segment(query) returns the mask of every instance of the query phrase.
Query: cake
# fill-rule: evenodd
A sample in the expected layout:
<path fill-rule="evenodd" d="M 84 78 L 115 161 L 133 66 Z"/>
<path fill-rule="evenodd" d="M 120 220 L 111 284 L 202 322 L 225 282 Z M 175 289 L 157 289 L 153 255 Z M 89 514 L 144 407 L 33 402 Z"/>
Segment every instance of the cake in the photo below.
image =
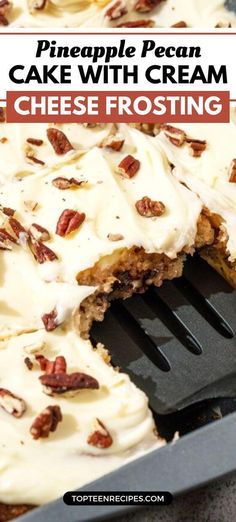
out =
<path fill-rule="evenodd" d="M 106 0 L 3 0 L 0 4 L 0 22 L 3 27 L 9 24 L 13 27 L 117 27 L 142 27 L 146 28 L 155 27 L 226 27 L 235 26 L 236 17 L 234 13 L 225 9 L 223 0 L 212 0 L 208 2 L 204 0 L 162 0 L 114 0 L 110 2 Z"/>

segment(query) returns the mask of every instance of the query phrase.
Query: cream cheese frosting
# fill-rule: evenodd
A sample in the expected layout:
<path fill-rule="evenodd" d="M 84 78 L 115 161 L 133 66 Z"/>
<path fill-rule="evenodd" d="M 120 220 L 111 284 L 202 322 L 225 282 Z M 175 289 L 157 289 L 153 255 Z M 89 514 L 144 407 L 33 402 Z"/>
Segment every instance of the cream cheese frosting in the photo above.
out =
<path fill-rule="evenodd" d="M 167 156 L 169 160 L 175 167 L 173 173 L 176 178 L 190 188 L 193 192 L 199 196 L 204 206 L 212 212 L 220 215 L 223 221 L 222 227 L 227 233 L 228 238 L 227 243 L 227 248 L 230 255 L 230 260 L 235 262 L 236 256 L 236 239 L 235 235 L 236 221 L 236 184 L 229 181 L 232 160 L 236 158 L 236 121 L 235 119 L 236 109 L 232 109 L 230 123 L 224 124 L 195 124 L 176 124 L 175 126 L 183 130 L 189 138 L 202 140 L 206 140 L 206 150 L 197 158 L 192 156 L 189 144 L 185 142 L 182 146 L 178 147 L 171 143 L 163 131 L 155 138 Z"/>
<path fill-rule="evenodd" d="M 46 7 L 42 10 L 34 10 L 30 12 L 27 0 L 14 0 L 12 10 L 8 17 L 10 24 L 16 27 L 84 27 L 112 27 L 131 21 L 136 21 L 149 18 L 153 19 L 155 27 L 168 27 L 184 20 L 189 27 L 214 27 L 218 24 L 225 26 L 231 25 L 236 27 L 236 15 L 225 8 L 223 0 L 189 0 L 164 0 L 154 8 L 151 12 L 145 13 L 140 13 L 135 10 L 136 0 L 129 0 L 124 2 L 128 13 L 118 19 L 111 21 L 106 15 L 107 10 L 115 3 L 115 0 L 111 2 L 104 0 L 48 0 Z"/>
<path fill-rule="evenodd" d="M 55 499 L 67 490 L 76 488 L 164 444 L 154 433 L 154 423 L 145 394 L 134 386 L 128 377 L 107 364 L 107 356 L 103 348 L 94 350 L 90 342 L 82 339 L 75 328 L 80 302 L 95 291 L 96 287 L 78 286 L 76 276 L 81 270 L 93 266 L 96 261 L 120 248 L 128 248 L 134 245 L 142 246 L 148 252 L 164 252 L 174 259 L 184 246 L 192 247 L 196 233 L 196 224 L 202 206 L 198 197 L 183 186 L 173 177 L 168 162 L 155 139 L 125 125 L 121 125 L 115 130 L 126 139 L 120 152 L 95 146 L 79 155 L 81 141 L 79 125 L 66 128 L 73 144 L 78 144 L 78 149 L 63 155 L 62 161 L 52 160 L 54 152 L 47 140 L 47 125 L 28 125 L 8 126 L 1 124 L 1 132 L 8 135 L 8 140 L 1 144 L 1 172 L 4 179 L 0 188 L 0 229 L 7 227 L 8 217 L 4 212 L 5 207 L 16 210 L 14 216 L 27 231 L 33 222 L 44 227 L 51 233 L 46 245 L 56 254 L 57 259 L 39 264 L 30 251 L 22 233 L 18 244 L 12 244 L 12 250 L 1 250 L 1 280 L 0 293 L 1 313 L 0 336 L 0 388 L 6 388 L 25 401 L 27 411 L 18 419 L 0 408 L 0 501 L 7 503 L 21 503 L 40 504 Z M 83 390 L 71 395 L 46 395 L 38 378 L 44 373 L 35 359 L 35 354 L 40 354 L 52 361 L 58 356 L 65 356 L 69 373 L 83 372 L 98 380 L 99 388 Z M 63 419 L 47 439 L 33 440 L 30 427 L 38 415 L 49 405 L 60 406 Z M 68 236 L 62 237 L 55 233 L 58 219 L 63 210 L 67 208 L 86 213 L 86 218 L 80 228 Z M 160 217 L 146 219 L 138 214 L 134 203 L 145 195 L 163 200 L 167 211 Z M 35 148 L 44 165 L 37 165 L 24 176 L 25 160 L 22 150 L 29 135 L 46 143 Z M 88 444 L 88 438 L 95 428 L 96 417 L 101 421 L 112 436 L 113 442 L 106 450 Z M 127 154 L 131 154 L 140 161 L 140 169 L 132 179 L 123 179 L 116 170 L 117 165 Z M 52 183 L 56 177 L 75 178 L 84 183 L 74 189 L 60 190 Z M 104 127 L 100 129 L 80 129 L 88 138 L 88 143 L 97 142 L 112 130 Z M 56 310 L 59 326 L 49 333 L 44 327 L 42 316 Z M 119 234 L 123 239 L 115 243 L 108 238 L 110 234 Z M 30 358 L 34 367 L 30 370 L 23 360 Z M 8 161 L 13 154 L 9 151 L 15 152 L 8 171 Z"/>

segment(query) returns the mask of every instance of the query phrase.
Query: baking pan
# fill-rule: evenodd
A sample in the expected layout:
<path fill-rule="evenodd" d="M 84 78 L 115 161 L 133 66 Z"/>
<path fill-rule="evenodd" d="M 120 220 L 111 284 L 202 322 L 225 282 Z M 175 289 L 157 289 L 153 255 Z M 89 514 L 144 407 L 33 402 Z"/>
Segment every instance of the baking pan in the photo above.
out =
<path fill-rule="evenodd" d="M 108 346 L 115 364 L 122 362 L 122 369 L 130 375 L 133 381 L 146 391 L 161 435 L 169 441 L 166 446 L 154 451 L 84 487 L 79 491 L 150 491 L 166 490 L 176 495 L 186 492 L 232 472 L 236 469 L 235 435 L 236 421 L 236 379 L 236 345 L 234 333 L 236 329 L 236 292 L 202 260 L 196 256 L 186 264 L 183 277 L 177 281 L 167 282 L 159 289 L 150 289 L 144 296 L 135 296 L 125 302 L 114 302 L 103 323 L 94 325 L 92 335 L 95 341 L 101 340 Z M 19 521 L 40 522 L 44 520 L 70 522 L 106 520 L 135 508 L 124 506 L 92 506 L 68 507 L 60 499 L 20 517 Z M 176 431 L 180 434 L 179 440 L 171 442 Z M 181 408 L 194 401 L 198 401 L 193 405 Z"/>

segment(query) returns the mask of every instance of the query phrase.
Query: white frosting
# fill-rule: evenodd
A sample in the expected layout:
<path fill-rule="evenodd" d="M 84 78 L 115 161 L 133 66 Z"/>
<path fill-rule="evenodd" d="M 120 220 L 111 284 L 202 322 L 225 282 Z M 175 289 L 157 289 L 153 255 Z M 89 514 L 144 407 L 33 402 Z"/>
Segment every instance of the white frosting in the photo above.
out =
<path fill-rule="evenodd" d="M 0 189 L 0 205 L 16 209 L 15 217 L 27 228 L 34 222 L 47 228 L 52 238 L 46 244 L 58 255 L 58 260 L 40 265 L 34 259 L 26 244 L 12 246 L 12 251 L 1 250 L 1 279 L 0 294 L 1 312 L 0 335 L 0 387 L 6 388 L 26 401 L 27 409 L 22 418 L 15 418 L 0 408 L 0 501 L 8 503 L 26 503 L 38 504 L 53 500 L 68 490 L 76 488 L 163 444 L 153 433 L 154 423 L 147 402 L 147 397 L 132 384 L 127 376 L 116 371 L 106 363 L 101 350 L 94 351 L 89 341 L 82 340 L 75 330 L 73 317 L 83 299 L 94 292 L 95 288 L 76 285 L 76 274 L 119 248 L 130 247 L 134 245 L 143 246 L 147 252 L 164 252 L 174 258 L 182 248 L 193 244 L 196 232 L 196 224 L 201 208 L 200 200 L 172 176 L 168 163 L 155 140 L 122 124 L 117 130 L 125 136 L 125 144 L 119 153 L 95 146 L 82 155 L 70 152 L 59 160 L 46 138 L 47 125 L 1 125 L 1 136 L 7 135 L 8 141 L 1 144 L 1 173 L 4 181 Z M 84 390 L 72 397 L 50 397 L 44 393 L 38 378 L 43 373 L 35 361 L 32 371 L 23 362 L 27 355 L 34 361 L 34 352 L 41 353 L 53 361 L 57 355 L 65 355 L 69 372 L 82 371 L 96 378 L 100 385 L 99 390 Z M 60 405 L 63 417 L 55 432 L 46 439 L 33 440 L 29 430 L 36 416 L 48 405 Z M 55 233 L 57 221 L 62 211 L 67 208 L 86 213 L 86 218 L 79 230 L 67 237 L 61 237 Z M 164 202 L 167 210 L 161 217 L 148 219 L 138 215 L 134 202 L 146 195 Z M 27 176 L 21 177 L 26 165 L 23 151 L 27 137 L 44 139 L 44 145 L 34 148 L 37 154 L 46 164 L 27 171 Z M 86 440 L 93 431 L 96 416 L 101 420 L 112 435 L 113 444 L 105 450 L 89 445 Z M 76 126 L 63 126 L 74 145 L 81 143 L 81 132 L 87 136 L 88 144 L 97 142 L 109 132 L 109 126 L 102 130 L 82 129 Z M 133 179 L 124 179 L 115 172 L 115 167 L 128 154 L 133 154 L 142 164 Z M 51 183 L 57 176 L 74 177 L 88 182 L 77 189 L 60 190 Z M 41 316 L 53 309 L 57 310 L 59 318 L 65 321 L 53 332 L 45 332 Z M 125 238 L 117 242 L 108 240 L 108 234 L 120 234 Z M 0 226 L 4 226 L 7 218 L 0 212 Z"/>
<path fill-rule="evenodd" d="M 138 13 L 134 10 L 135 0 L 125 1 L 128 13 L 121 18 L 111 22 L 105 17 L 106 9 L 114 4 L 115 0 L 111 2 L 104 0 L 49 0 L 47 6 L 44 10 L 35 12 L 30 14 L 27 5 L 27 0 L 14 0 L 14 8 L 12 12 L 9 16 L 10 23 L 16 27 L 76 27 L 80 26 L 89 27 L 111 27 L 132 20 L 139 20 L 149 18 L 155 21 L 156 27 L 167 27 L 184 20 L 189 27 L 213 27 L 220 22 L 236 26 L 236 17 L 234 13 L 229 12 L 225 9 L 223 0 L 187 0 L 167 0 L 160 3 L 154 10 L 149 13 Z"/>
<path fill-rule="evenodd" d="M 236 237 L 235 233 L 236 225 L 236 183 L 229 182 L 230 172 L 230 167 L 232 160 L 236 158 L 236 137 L 235 108 L 232 112 L 231 122 L 227 124 L 176 124 L 175 126 L 184 130 L 188 137 L 207 141 L 207 145 L 206 149 L 202 154 L 200 158 L 196 158 L 191 155 L 189 146 L 186 142 L 181 148 L 171 144 L 163 132 L 158 135 L 156 140 L 166 154 L 170 162 L 176 166 L 173 172 L 176 178 L 187 185 L 194 193 L 198 194 L 203 204 L 211 211 L 220 215 L 223 219 L 223 225 L 226 230 L 229 237 L 227 244 L 231 260 L 236 260 Z"/>

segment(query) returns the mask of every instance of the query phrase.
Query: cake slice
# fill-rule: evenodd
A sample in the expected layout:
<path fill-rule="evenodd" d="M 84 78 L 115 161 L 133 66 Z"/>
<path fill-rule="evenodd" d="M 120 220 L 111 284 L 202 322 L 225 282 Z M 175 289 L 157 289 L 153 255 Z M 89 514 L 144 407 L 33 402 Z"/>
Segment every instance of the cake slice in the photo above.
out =
<path fill-rule="evenodd" d="M 204 207 L 203 213 L 210 222 L 214 232 L 214 240 L 211 245 L 205 246 L 201 250 L 201 254 L 219 273 L 225 277 L 232 286 L 236 287 L 236 243 L 235 236 L 236 214 L 236 138 L 235 109 L 231 111 L 231 122 L 226 124 L 184 124 L 173 126 L 163 125 L 160 133 L 156 139 L 168 158 L 173 167 L 173 176 L 199 196 Z"/>

